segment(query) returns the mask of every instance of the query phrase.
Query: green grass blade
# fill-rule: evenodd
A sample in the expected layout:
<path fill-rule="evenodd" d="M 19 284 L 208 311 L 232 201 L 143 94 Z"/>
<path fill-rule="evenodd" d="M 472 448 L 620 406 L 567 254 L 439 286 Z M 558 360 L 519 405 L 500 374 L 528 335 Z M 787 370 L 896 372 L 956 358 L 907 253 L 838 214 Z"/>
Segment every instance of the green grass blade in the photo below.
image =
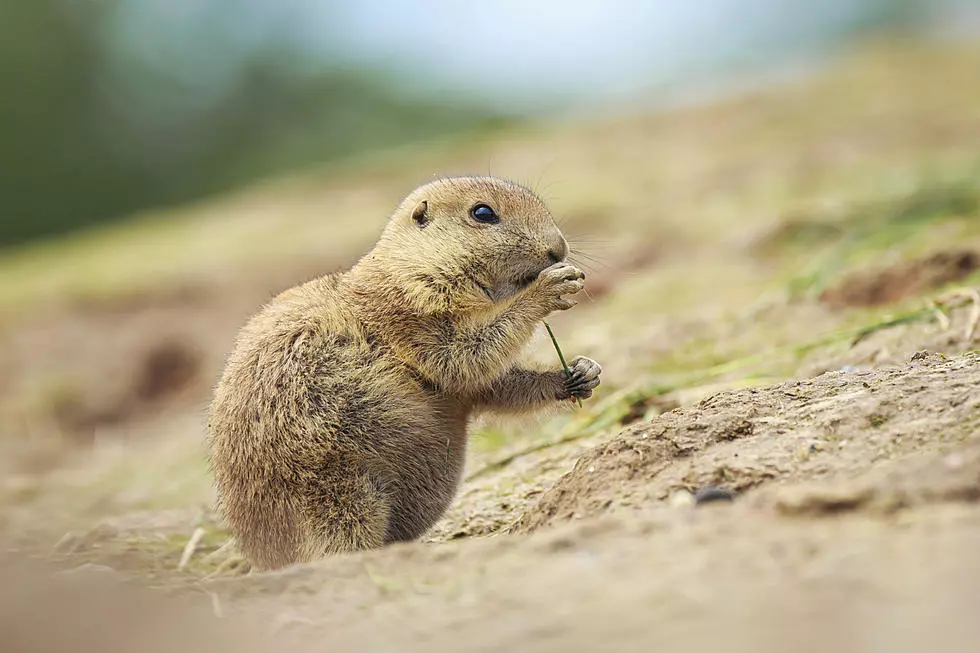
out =
<path fill-rule="evenodd" d="M 571 372 L 567 364 L 560 347 L 555 337 L 550 325 L 547 321 L 543 321 L 543 322 L 554 346 L 566 375 L 569 380 L 572 378 Z M 583 406 L 580 398 L 575 398 L 580 408 Z"/>

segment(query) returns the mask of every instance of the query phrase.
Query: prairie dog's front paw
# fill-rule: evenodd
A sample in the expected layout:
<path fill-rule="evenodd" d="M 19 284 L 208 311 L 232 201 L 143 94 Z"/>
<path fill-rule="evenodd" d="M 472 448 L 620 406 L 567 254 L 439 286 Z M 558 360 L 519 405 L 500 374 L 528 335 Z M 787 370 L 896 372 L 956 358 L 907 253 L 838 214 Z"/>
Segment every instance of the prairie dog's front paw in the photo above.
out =
<path fill-rule="evenodd" d="M 591 398 L 594 390 L 600 383 L 601 366 L 593 360 L 585 357 L 577 357 L 568 365 L 571 376 L 566 378 L 563 395 L 559 399 L 566 399 L 579 400 Z"/>
<path fill-rule="evenodd" d="M 585 274 L 573 265 L 563 262 L 559 262 L 547 268 L 540 273 L 537 279 L 533 290 L 542 303 L 542 308 L 548 313 L 558 310 L 566 310 L 576 305 L 575 301 L 564 297 L 564 295 L 571 295 L 583 290 Z"/>

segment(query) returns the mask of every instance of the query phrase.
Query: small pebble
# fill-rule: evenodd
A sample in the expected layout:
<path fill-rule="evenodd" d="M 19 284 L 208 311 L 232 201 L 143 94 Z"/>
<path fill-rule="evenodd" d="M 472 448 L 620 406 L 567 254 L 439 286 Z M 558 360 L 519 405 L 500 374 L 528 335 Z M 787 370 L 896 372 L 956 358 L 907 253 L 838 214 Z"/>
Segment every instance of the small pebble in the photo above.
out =
<path fill-rule="evenodd" d="M 719 487 L 711 486 L 707 486 L 698 489 L 694 494 L 695 505 L 700 505 L 713 502 L 724 501 L 730 502 L 734 500 L 735 496 L 733 492 Z"/>
<path fill-rule="evenodd" d="M 668 502 L 671 507 L 676 508 L 683 508 L 692 506 L 696 503 L 694 495 L 686 490 L 680 490 L 673 493 L 669 496 Z"/>

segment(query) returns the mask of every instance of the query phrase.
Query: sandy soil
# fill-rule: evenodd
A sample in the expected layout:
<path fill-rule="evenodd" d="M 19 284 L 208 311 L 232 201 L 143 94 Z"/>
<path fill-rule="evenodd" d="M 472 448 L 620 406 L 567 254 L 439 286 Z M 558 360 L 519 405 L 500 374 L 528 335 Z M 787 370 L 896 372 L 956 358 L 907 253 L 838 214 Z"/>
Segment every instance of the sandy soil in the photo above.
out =
<path fill-rule="evenodd" d="M 707 107 L 563 125 L 541 125 L 483 140 L 288 180 L 128 227 L 12 255 L 0 263 L 0 537 L 8 554 L 0 567 L 0 647 L 5 651 L 220 650 L 587 651 L 975 650 L 980 631 L 972 610 L 980 597 L 980 329 L 980 169 L 976 50 L 912 48 L 867 51 L 815 79 Z M 487 420 L 474 425 L 466 480 L 452 509 L 422 541 L 265 574 L 250 572 L 216 513 L 203 448 L 203 407 L 239 324 L 274 292 L 318 273 L 347 265 L 363 251 L 403 192 L 433 172 L 483 171 L 490 151 L 495 172 L 532 180 L 548 165 L 553 184 L 539 184 L 575 242 L 593 300 L 552 321 L 567 355 L 592 355 L 605 367 L 603 387 L 586 405 L 519 420 Z M 551 361 L 555 354 L 543 333 L 529 348 L 529 356 Z M 322 217 L 340 210 L 344 223 Z"/>

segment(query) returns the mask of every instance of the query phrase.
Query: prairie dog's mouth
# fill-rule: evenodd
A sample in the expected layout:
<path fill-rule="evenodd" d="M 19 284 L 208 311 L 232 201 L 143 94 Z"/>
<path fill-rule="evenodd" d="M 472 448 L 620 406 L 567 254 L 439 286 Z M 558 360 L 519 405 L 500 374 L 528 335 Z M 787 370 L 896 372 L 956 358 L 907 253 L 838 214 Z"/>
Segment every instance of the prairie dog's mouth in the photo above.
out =
<path fill-rule="evenodd" d="M 518 290 L 522 290 L 532 284 L 538 278 L 541 273 L 552 265 L 551 261 L 544 263 L 540 263 L 534 267 L 529 267 L 519 272 L 513 277 L 511 282 Z"/>
<path fill-rule="evenodd" d="M 536 281 L 541 272 L 549 266 L 545 265 L 537 269 L 521 272 L 509 279 L 500 281 L 496 286 L 493 295 L 497 301 L 506 299 L 515 295 L 524 290 Z"/>
<path fill-rule="evenodd" d="M 469 275 L 470 279 L 483 293 L 490 301 L 497 302 L 513 296 L 530 286 L 538 277 L 542 271 L 549 266 L 545 265 L 537 269 L 522 271 L 511 277 L 501 279 L 491 285 L 484 283 L 474 274 Z"/>

